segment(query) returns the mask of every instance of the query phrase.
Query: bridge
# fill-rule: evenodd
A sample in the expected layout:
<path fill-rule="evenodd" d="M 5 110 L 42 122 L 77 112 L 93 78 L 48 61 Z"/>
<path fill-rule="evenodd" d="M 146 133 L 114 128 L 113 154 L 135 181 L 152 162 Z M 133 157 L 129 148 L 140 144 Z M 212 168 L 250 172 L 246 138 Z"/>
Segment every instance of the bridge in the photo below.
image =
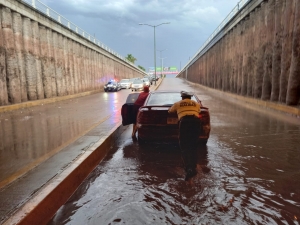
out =
<path fill-rule="evenodd" d="M 2 120 L 0 132 L 1 141 L 0 150 L 4 153 L 2 176 L 0 183 L 2 190 L 9 191 L 7 187 L 36 166 L 65 149 L 69 154 L 71 144 L 77 148 L 73 160 L 80 156 L 82 149 L 93 150 L 106 148 L 113 143 L 116 135 L 123 131 L 119 122 L 109 107 L 119 109 L 121 102 L 103 107 L 104 113 L 99 121 L 88 121 L 76 123 L 69 117 L 73 110 L 60 117 L 62 106 L 68 108 L 68 102 L 75 101 L 78 97 L 87 96 L 98 104 L 95 95 L 100 93 L 106 103 L 112 97 L 102 94 L 104 84 L 113 77 L 119 79 L 145 76 L 146 73 L 92 36 L 37 0 L 0 0 L 0 7 L 0 113 L 3 118 L 10 114 L 13 119 L 26 112 L 25 121 L 40 115 L 40 123 L 34 123 L 24 129 L 12 119 Z M 300 46 L 300 3 L 295 0 L 288 1 L 274 0 L 243 0 L 234 9 L 178 74 L 177 77 L 207 90 L 247 102 L 270 108 L 300 117 Z M 33 114 L 34 106 L 43 106 L 58 116 L 49 120 L 43 119 L 41 115 L 46 115 L 40 107 L 37 111 L 41 114 Z M 31 212 L 26 211 L 29 217 L 19 214 L 14 219 L 19 222 L 23 220 L 28 222 L 35 217 L 36 213 L 41 213 L 36 206 Z M 61 125 L 70 121 L 74 134 L 70 134 Z M 12 215 L 12 211 L 5 211 L 3 206 L 2 222 Z M 90 148 L 80 144 L 84 139 L 97 144 Z M 43 140 L 32 143 L 25 141 L 35 136 Z M 43 199 L 39 199 L 41 205 L 49 206 L 49 199 L 43 203 Z M 87 133 L 97 128 L 101 135 Z M 59 204 L 49 210 L 50 214 L 57 210 Z M 99 158 L 103 153 L 99 150 L 94 152 Z M 17 144 L 13 144 L 16 138 L 23 139 Z M 100 159 L 95 162 L 84 162 L 95 166 Z M 84 179 L 87 174 L 81 174 L 80 181 Z M 53 133 L 49 134 L 46 129 L 52 129 Z M 28 161 L 24 162 L 21 157 L 25 157 Z M 50 103 L 54 103 L 55 109 L 51 107 Z M 39 132 L 41 123 L 44 128 Z M 44 218 L 50 217 L 43 212 Z M 42 153 L 35 149 L 44 149 Z M 119 98 L 124 101 L 124 95 Z M 5 200 L 2 194 L 1 201 Z M 65 188 L 70 188 L 67 183 Z M 66 191 L 63 187 L 60 191 Z M 21 205 L 25 202 L 17 202 Z"/>

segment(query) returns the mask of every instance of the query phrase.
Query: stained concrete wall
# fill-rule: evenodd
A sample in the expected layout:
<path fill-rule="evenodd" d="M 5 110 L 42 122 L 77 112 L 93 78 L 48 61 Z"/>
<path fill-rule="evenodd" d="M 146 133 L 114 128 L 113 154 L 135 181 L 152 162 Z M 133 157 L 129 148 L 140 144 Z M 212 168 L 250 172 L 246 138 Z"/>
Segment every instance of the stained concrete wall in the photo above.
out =
<path fill-rule="evenodd" d="M 119 79 L 124 78 L 139 77 L 145 75 L 141 70 L 86 39 L 64 26 L 25 4 L 21 1 L 11 0 L 5 0 L 0 2 L 0 106 L 14 104 L 34 100 L 70 95 L 88 91 L 103 90 L 103 85 L 109 80 L 113 78 Z"/>
<path fill-rule="evenodd" d="M 182 71 L 178 76 L 209 87 L 237 94 L 267 101 L 272 101 L 289 105 L 300 106 L 300 0 L 276 0 L 260 1 L 261 3 L 254 9 L 250 11 L 237 23 L 219 40 L 207 51 L 195 60 Z M 243 16 L 237 14 L 237 18 Z M 259 0 L 252 0 L 252 4 L 254 2 Z"/>

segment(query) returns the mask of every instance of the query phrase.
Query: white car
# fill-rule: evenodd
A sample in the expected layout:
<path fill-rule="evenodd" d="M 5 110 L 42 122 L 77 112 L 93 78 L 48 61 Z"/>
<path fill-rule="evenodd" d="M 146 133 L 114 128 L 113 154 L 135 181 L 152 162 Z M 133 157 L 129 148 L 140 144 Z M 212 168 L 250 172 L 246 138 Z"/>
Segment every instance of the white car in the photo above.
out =
<path fill-rule="evenodd" d="M 140 79 L 135 79 L 137 80 L 134 80 L 131 86 L 131 90 L 134 91 L 143 90 L 144 86 L 144 82 Z"/>
<path fill-rule="evenodd" d="M 129 80 L 131 79 L 123 79 L 119 82 L 122 89 L 126 88 L 124 89 L 129 89 L 131 87 L 131 83 L 133 83 Z"/>
<path fill-rule="evenodd" d="M 147 78 L 142 78 L 142 81 L 145 83 L 143 84 L 150 87 L 151 83 L 149 79 Z"/>

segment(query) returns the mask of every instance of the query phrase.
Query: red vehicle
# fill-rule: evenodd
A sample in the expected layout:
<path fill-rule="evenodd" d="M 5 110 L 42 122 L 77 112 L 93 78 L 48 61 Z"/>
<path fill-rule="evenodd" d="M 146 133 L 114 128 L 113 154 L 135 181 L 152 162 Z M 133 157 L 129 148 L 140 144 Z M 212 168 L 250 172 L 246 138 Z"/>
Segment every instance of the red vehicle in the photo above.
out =
<path fill-rule="evenodd" d="M 174 141 L 178 141 L 178 118 L 176 113 L 168 113 L 169 108 L 176 102 L 181 100 L 181 96 L 180 91 L 154 91 L 149 93 L 144 105 L 140 108 L 137 116 L 138 138 L 139 142 L 142 143 L 146 141 L 161 141 L 165 142 Z M 199 117 L 202 121 L 201 126 L 201 133 L 199 139 L 201 143 L 206 144 L 209 137 L 211 127 L 210 126 L 210 116 L 208 107 L 201 106 L 201 112 L 199 113 Z M 192 100 L 196 101 L 202 105 L 198 97 L 194 95 L 192 98 Z M 122 116 L 124 120 L 126 116 L 123 114 L 123 108 L 122 110 Z M 125 111 L 129 112 L 128 110 L 124 110 Z"/>

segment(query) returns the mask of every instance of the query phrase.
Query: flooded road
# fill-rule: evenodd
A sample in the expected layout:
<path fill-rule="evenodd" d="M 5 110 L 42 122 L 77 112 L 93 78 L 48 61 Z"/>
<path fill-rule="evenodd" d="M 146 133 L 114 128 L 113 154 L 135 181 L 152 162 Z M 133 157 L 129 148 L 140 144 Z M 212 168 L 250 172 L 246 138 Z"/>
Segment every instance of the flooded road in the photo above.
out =
<path fill-rule="evenodd" d="M 184 173 L 179 149 L 177 145 L 155 144 L 141 146 L 131 139 L 131 126 L 126 129 L 108 155 L 81 185 L 68 202 L 59 209 L 49 224 L 158 224 L 299 224 L 300 212 L 300 120 L 287 115 L 275 113 L 247 105 L 243 106 L 211 94 L 207 91 L 190 85 L 179 79 L 165 78 L 158 90 L 170 90 L 176 87 L 189 91 L 194 91 L 205 106 L 209 107 L 211 115 L 211 135 L 206 147 L 200 148 L 198 152 L 198 174 L 194 179 L 194 185 L 189 185 L 184 180 Z"/>
<path fill-rule="evenodd" d="M 115 112 L 119 110 L 124 102 L 130 90 L 122 90 L 122 91 L 110 93 L 100 93 L 92 95 L 39 106 L 15 110 L 10 112 L 0 113 L 0 188 L 29 170 L 52 156 L 84 134 L 97 125 L 112 116 Z"/>

